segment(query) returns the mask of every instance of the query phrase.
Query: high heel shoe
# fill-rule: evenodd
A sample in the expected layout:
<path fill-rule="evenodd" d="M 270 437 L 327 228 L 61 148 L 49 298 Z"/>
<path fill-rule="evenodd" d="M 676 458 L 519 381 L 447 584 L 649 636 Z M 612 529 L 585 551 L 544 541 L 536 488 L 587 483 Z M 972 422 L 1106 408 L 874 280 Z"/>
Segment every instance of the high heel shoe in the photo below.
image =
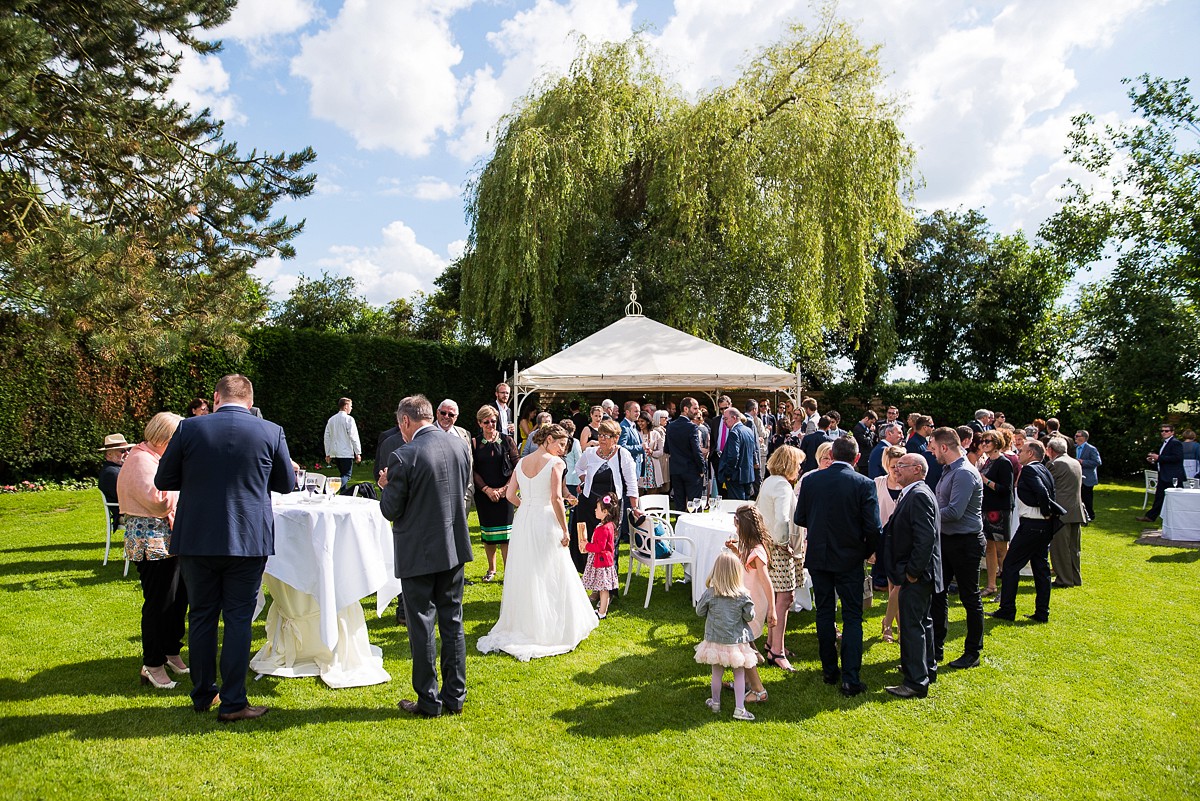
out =
<path fill-rule="evenodd" d="M 796 670 L 790 663 L 784 654 L 775 654 L 768 648 L 766 651 L 766 663 L 774 666 L 790 673 L 796 672 Z"/>
<path fill-rule="evenodd" d="M 185 663 L 184 665 L 179 655 L 174 655 L 172 656 L 168 656 L 164 665 L 167 669 L 167 670 L 176 675 L 185 675 L 190 674 L 190 669 Z M 173 658 L 179 660 L 180 665 L 175 664 L 170 660 Z"/>
<path fill-rule="evenodd" d="M 143 665 L 140 674 L 140 681 L 142 685 L 150 684 L 158 689 L 173 689 L 177 686 L 177 682 L 173 681 L 169 681 L 165 683 L 158 682 L 149 672 L 149 668 Z"/>

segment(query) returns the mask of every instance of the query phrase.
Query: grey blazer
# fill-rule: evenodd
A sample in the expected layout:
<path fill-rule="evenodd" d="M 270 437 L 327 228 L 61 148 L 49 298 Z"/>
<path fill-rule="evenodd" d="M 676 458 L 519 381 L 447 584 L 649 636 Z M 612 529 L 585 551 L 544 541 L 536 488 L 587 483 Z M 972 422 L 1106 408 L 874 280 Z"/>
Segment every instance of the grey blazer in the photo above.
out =
<path fill-rule="evenodd" d="M 1052 460 L 1047 466 L 1054 480 L 1055 488 L 1055 500 L 1067 510 L 1067 514 L 1060 519 L 1065 523 L 1082 523 L 1087 522 L 1086 510 L 1081 501 L 1082 471 L 1079 462 L 1065 455 Z"/>
<path fill-rule="evenodd" d="M 418 430 L 411 441 L 397 448 L 389 457 L 387 481 L 380 500 L 383 517 L 393 522 L 396 576 L 401 579 L 443 572 L 473 559 L 464 499 L 470 478 L 470 455 L 468 447 L 457 436 L 447 436 L 435 426 L 429 425 Z"/>

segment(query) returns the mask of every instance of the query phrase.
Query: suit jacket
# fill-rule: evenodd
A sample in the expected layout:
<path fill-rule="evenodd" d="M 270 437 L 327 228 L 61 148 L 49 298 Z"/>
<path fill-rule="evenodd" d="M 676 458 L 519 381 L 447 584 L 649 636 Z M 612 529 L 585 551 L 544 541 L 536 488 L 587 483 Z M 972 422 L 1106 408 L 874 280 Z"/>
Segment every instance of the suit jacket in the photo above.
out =
<path fill-rule="evenodd" d="M 403 443 L 398 426 L 393 426 L 378 435 L 374 469 L 376 476 L 379 471 L 386 469 L 389 455 Z"/>
<path fill-rule="evenodd" d="M 380 501 L 382 515 L 393 523 L 396 577 L 403 579 L 447 571 L 473 559 L 464 499 L 470 478 L 470 449 L 457 437 L 448 435 L 432 424 L 419 429 L 410 441 L 394 451 L 389 458 L 387 480 Z"/>
<path fill-rule="evenodd" d="M 669 467 L 671 475 L 702 477 L 706 470 L 704 458 L 701 451 L 699 426 L 682 416 L 678 416 L 666 425 L 664 452 L 670 456 Z"/>
<path fill-rule="evenodd" d="M 856 472 L 847 462 L 836 462 L 828 468 L 806 474 L 801 485 L 794 520 L 797 525 L 807 528 L 807 543 L 805 566 L 811 569 L 839 572 L 862 568 L 862 562 L 876 550 L 881 533 L 875 482 Z"/>
<path fill-rule="evenodd" d="M 818 430 L 805 435 L 801 441 L 799 447 L 805 453 L 805 458 L 801 466 L 801 474 L 817 469 L 817 461 L 816 452 L 821 444 L 825 442 L 832 442 L 835 438 L 829 432 Z"/>
<path fill-rule="evenodd" d="M 976 436 L 986 430 L 990 430 L 990 427 L 985 427 L 978 419 L 973 419 L 966 425 L 973 430 L 972 431 Z"/>
<path fill-rule="evenodd" d="M 1056 489 L 1054 480 L 1046 466 L 1038 462 L 1033 462 L 1022 467 L 1017 480 L 1017 497 L 1021 503 L 1039 510 L 1044 514 L 1049 514 L 1048 500 L 1056 500 Z"/>
<path fill-rule="evenodd" d="M 1082 523 L 1087 522 L 1086 510 L 1081 500 L 1082 470 L 1078 462 L 1064 455 L 1051 461 L 1047 466 L 1055 485 L 1055 500 L 1067 510 L 1067 514 L 1059 518 L 1065 523 Z"/>
<path fill-rule="evenodd" d="M 854 425 L 852 431 L 853 435 L 859 447 L 860 454 L 869 454 L 872 450 L 875 444 L 875 435 L 873 429 L 863 424 L 861 420 Z"/>
<path fill-rule="evenodd" d="M 755 477 L 754 466 L 758 456 L 757 439 L 751 429 L 739 422 L 728 431 L 725 448 L 721 455 L 717 473 L 718 482 L 726 481 L 744 484 L 754 483 Z"/>
<path fill-rule="evenodd" d="M 159 490 L 178 490 L 180 494 L 170 545 L 172 555 L 265 557 L 274 554 L 274 528 L 270 492 L 290 493 L 296 482 L 283 429 L 274 423 L 255 417 L 244 407 L 226 403 L 210 414 L 182 420 L 160 460 L 154 482 Z"/>
<path fill-rule="evenodd" d="M 1172 481 L 1177 478 L 1181 486 L 1186 477 L 1183 465 L 1183 444 L 1181 440 L 1173 437 L 1167 441 L 1165 448 L 1160 445 L 1162 449 L 1157 462 L 1157 468 L 1159 475 L 1159 485 L 1168 488 L 1172 487 Z"/>
<path fill-rule="evenodd" d="M 1084 486 L 1093 487 L 1098 484 L 1098 474 L 1097 469 L 1102 463 L 1098 449 L 1089 442 L 1085 442 L 1081 445 L 1076 447 L 1076 457 L 1081 467 Z"/>
<path fill-rule="evenodd" d="M 636 467 L 640 473 L 645 453 L 645 442 L 635 423 L 623 418 L 620 422 L 621 433 L 617 444 L 626 449 L 633 458 Z"/>
<path fill-rule="evenodd" d="M 935 496 L 923 481 L 917 481 L 901 498 L 886 526 L 884 564 L 889 580 L 898 585 L 907 584 L 909 576 L 925 582 L 933 582 L 935 593 L 943 590 L 943 577 L 941 559 L 940 514 Z"/>
<path fill-rule="evenodd" d="M 105 503 L 115 504 L 119 503 L 116 487 L 121 465 L 107 460 L 102 465 L 98 477 L 98 486 L 105 498 Z"/>
<path fill-rule="evenodd" d="M 932 489 L 936 487 L 942 473 L 943 468 L 932 451 L 928 450 L 926 438 L 914 433 L 906 441 L 905 448 L 908 453 L 919 453 L 927 462 L 926 484 Z"/>
<path fill-rule="evenodd" d="M 722 415 L 716 414 L 708 420 L 707 425 L 710 432 L 710 446 L 708 459 L 715 475 L 719 467 L 721 452 L 720 432 L 723 420 Z"/>

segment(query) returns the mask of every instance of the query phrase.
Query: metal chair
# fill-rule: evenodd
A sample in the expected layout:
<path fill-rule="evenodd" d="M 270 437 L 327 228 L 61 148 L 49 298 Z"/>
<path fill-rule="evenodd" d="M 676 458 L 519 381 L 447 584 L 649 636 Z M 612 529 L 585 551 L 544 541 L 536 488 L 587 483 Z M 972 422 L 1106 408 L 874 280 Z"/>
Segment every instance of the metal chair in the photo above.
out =
<path fill-rule="evenodd" d="M 111 544 L 111 540 L 114 533 L 119 532 L 124 535 L 124 524 L 116 522 L 120 519 L 119 505 L 114 503 L 108 503 L 107 500 L 104 504 L 105 512 L 105 534 L 106 542 L 104 558 L 102 564 L 106 566 L 109 559 Z M 129 561 L 126 558 L 124 567 L 123 576 L 128 576 Z"/>
<path fill-rule="evenodd" d="M 648 608 L 654 582 L 656 568 L 661 565 L 665 567 L 665 590 L 670 591 L 674 564 L 693 565 L 695 546 L 691 538 L 674 535 L 673 528 L 668 520 L 656 513 L 646 514 L 641 526 L 636 526 L 630 521 L 630 542 L 629 565 L 624 595 L 628 595 L 635 567 L 640 576 L 640 564 L 649 567 L 647 591 L 644 608 Z M 668 544 L 672 549 L 669 556 L 661 558 L 656 555 L 656 547 L 659 542 Z M 674 547 L 677 542 L 688 542 L 688 553 L 681 553 Z M 659 536 L 656 532 L 656 524 L 662 527 L 666 534 Z"/>
<path fill-rule="evenodd" d="M 1150 497 L 1155 494 L 1158 483 L 1158 470 L 1144 470 L 1145 488 L 1143 504 L 1143 511 L 1148 507 Z"/>

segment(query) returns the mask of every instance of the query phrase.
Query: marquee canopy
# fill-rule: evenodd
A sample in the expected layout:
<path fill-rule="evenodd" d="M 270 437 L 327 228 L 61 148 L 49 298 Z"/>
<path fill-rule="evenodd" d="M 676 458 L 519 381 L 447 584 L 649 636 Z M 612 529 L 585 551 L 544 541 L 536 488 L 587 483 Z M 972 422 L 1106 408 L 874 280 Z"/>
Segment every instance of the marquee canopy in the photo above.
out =
<path fill-rule="evenodd" d="M 537 364 L 516 372 L 515 386 L 519 407 L 525 396 L 536 391 L 600 390 L 609 391 L 701 391 L 711 394 L 721 391 L 744 389 L 783 392 L 794 396 L 798 387 L 798 376 L 683 332 L 638 314 L 628 314 L 607 327 Z"/>

